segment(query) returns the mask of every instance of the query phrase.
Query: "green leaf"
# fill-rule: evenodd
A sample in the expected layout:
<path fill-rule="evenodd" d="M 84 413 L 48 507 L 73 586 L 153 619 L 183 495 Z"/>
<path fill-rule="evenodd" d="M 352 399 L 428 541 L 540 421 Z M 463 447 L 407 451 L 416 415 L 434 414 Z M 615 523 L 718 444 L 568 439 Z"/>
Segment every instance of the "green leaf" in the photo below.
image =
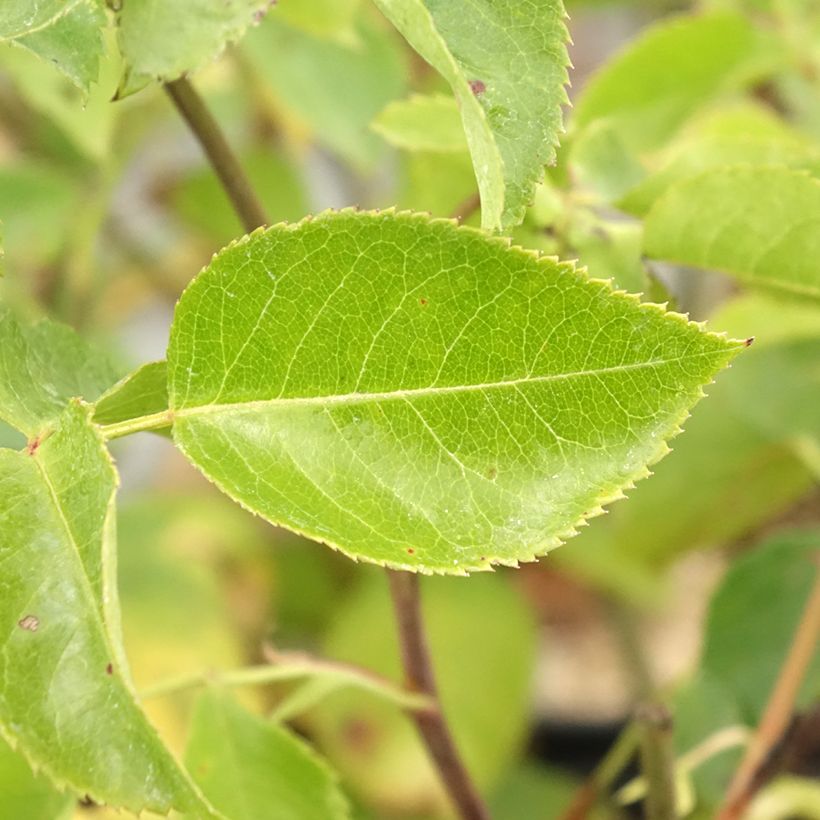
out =
<path fill-rule="evenodd" d="M 820 297 L 820 273 L 816 261 L 820 255 L 820 181 L 803 172 L 777 167 L 740 167 L 703 172 L 672 186 L 653 206 L 645 220 L 645 251 L 652 257 L 725 272 L 750 285 L 799 296 Z"/>
<path fill-rule="evenodd" d="M 783 121 L 761 107 L 749 104 L 715 112 L 695 122 L 666 150 L 662 152 L 657 170 L 626 193 L 617 205 L 621 208 L 637 215 L 644 216 L 655 202 L 674 184 L 705 170 L 740 164 L 759 165 L 781 165 L 809 170 L 820 176 L 820 149 L 812 140 L 791 128 Z"/>
<path fill-rule="evenodd" d="M 107 390 L 95 403 L 93 419 L 97 424 L 104 425 L 117 423 L 164 411 L 168 406 L 167 367 L 165 360 L 142 365 Z M 167 428 L 158 428 L 162 433 L 169 433 L 170 423 Z"/>
<path fill-rule="evenodd" d="M 177 307 L 169 348 L 169 387 L 175 441 L 188 458 L 232 498 L 271 521 L 330 544 L 352 557 L 404 569 L 456 573 L 534 559 L 574 533 L 574 528 L 617 497 L 667 451 L 666 443 L 714 375 L 743 347 L 672 315 L 587 279 L 570 264 L 512 248 L 477 231 L 420 215 L 343 212 L 254 233 L 221 252 L 185 292 Z"/>
<path fill-rule="evenodd" d="M 369 124 L 388 102 L 405 93 L 406 73 L 403 56 L 388 33 L 365 18 L 357 22 L 355 43 L 340 43 L 309 35 L 284 23 L 273 13 L 243 41 L 243 49 L 262 78 L 273 99 L 274 113 L 292 128 L 300 127 L 361 171 L 370 171 L 383 152 L 383 142 L 370 131 Z"/>
<path fill-rule="evenodd" d="M 23 757 L 16 753 L 0 736 L 0 794 L 2 798 L 3 814 L 9 818 L 26 818 L 26 820 L 64 820 L 72 816 L 77 799 L 72 794 L 62 794 L 50 783 L 44 777 L 35 775 Z"/>
<path fill-rule="evenodd" d="M 398 148 L 414 151 L 454 152 L 467 151 L 467 146 L 456 102 L 453 98 L 442 94 L 430 95 L 415 94 L 405 100 L 391 102 L 372 122 L 371 127 L 389 143 Z"/>
<path fill-rule="evenodd" d="M 658 147 L 673 134 L 697 108 L 724 93 L 742 86 L 761 74 L 773 58 L 769 41 L 742 16 L 729 13 L 715 13 L 664 20 L 649 28 L 617 57 L 607 63 L 586 85 L 574 108 L 574 126 L 585 127 L 602 118 L 630 151 L 642 151 Z"/>
<path fill-rule="evenodd" d="M 731 566 L 711 603 L 707 621 L 705 644 L 701 664 L 703 669 L 725 685 L 735 696 L 747 720 L 753 725 L 757 723 L 785 658 L 813 583 L 820 531 L 814 529 L 780 534 L 736 560 Z M 801 687 L 797 706 L 809 704 L 820 696 L 820 651 L 817 651 Z"/>
<path fill-rule="evenodd" d="M 465 202 L 476 194 L 475 179 L 470 158 L 467 153 L 413 152 L 402 154 L 402 177 L 400 189 L 391 203 L 403 209 L 427 212 L 435 216 L 448 217 Z"/>
<path fill-rule="evenodd" d="M 203 693 L 198 700 L 192 723 L 191 737 L 186 754 L 186 764 L 208 798 L 232 820 L 258 820 L 270 817 L 279 820 L 343 820 L 350 816 L 347 802 L 338 786 L 338 779 L 325 762 L 306 744 L 284 728 L 246 711 L 227 695 L 215 689 Z"/>
<path fill-rule="evenodd" d="M 354 45 L 356 41 L 354 22 L 362 0 L 285 0 L 278 4 L 275 14 L 285 20 L 291 25 L 316 36 L 350 41 Z"/>
<path fill-rule="evenodd" d="M 98 397 L 117 377 L 108 360 L 68 327 L 45 319 L 27 327 L 17 321 L 9 308 L 0 306 L 0 418 L 30 437 L 35 436 L 44 425 L 62 412 L 69 398 L 80 397 L 92 400 Z"/>
<path fill-rule="evenodd" d="M 123 97 L 139 89 L 152 80 L 169 81 L 202 67 L 220 54 L 227 43 L 237 41 L 252 23 L 258 22 L 270 5 L 270 0 L 234 0 L 216 3 L 211 0 L 128 0 L 123 3 L 117 17 L 119 46 L 126 64 L 124 76 L 121 81 L 119 96 Z"/>
<path fill-rule="evenodd" d="M 100 58 L 104 50 L 102 30 L 106 23 L 106 17 L 101 4 L 94 0 L 40 0 L 34 3 L 30 0 L 7 0 L 0 11 L 0 43 L 13 43 L 29 50 L 45 61 L 55 66 L 87 95 L 91 84 L 97 79 Z"/>
<path fill-rule="evenodd" d="M 562 129 L 561 108 L 567 101 L 565 86 L 568 80 L 567 32 L 563 4 L 558 0 L 536 0 L 524 5 L 514 0 L 498 2 L 467 0 L 376 0 L 376 4 L 401 32 L 416 51 L 448 81 L 458 102 L 482 200 L 482 226 L 492 230 L 508 229 L 521 222 L 525 210 L 532 200 L 535 183 L 542 179 L 544 166 L 554 160 L 557 141 Z"/>
<path fill-rule="evenodd" d="M 423 578 L 422 601 L 426 630 L 445 715 L 468 770 L 484 793 L 498 784 L 525 741 L 530 715 L 530 694 L 537 640 L 534 616 L 508 575 L 487 574 L 470 579 Z M 396 707 L 363 692 L 351 689 L 331 695 L 316 709 L 310 721 L 319 745 L 353 788 L 376 807 L 378 817 L 392 816 L 397 810 L 424 806 L 434 817 L 449 802 L 412 722 Z M 393 623 L 394 615 L 384 576 L 371 569 L 357 588 L 338 607 L 323 649 L 325 655 L 366 668 L 397 681 L 401 678 L 401 667 Z"/>
<path fill-rule="evenodd" d="M 96 800 L 136 812 L 146 809 L 166 813 L 172 808 L 208 816 L 207 808 L 159 740 L 135 702 L 120 644 L 114 565 L 113 500 L 117 478 L 104 444 L 89 420 L 90 408 L 73 401 L 45 440 L 21 452 L 0 449 L 0 529 L 5 534 L 0 551 L 3 594 L 0 598 L 0 618 L 4 636 L 0 650 L 0 733 L 55 782 Z"/>

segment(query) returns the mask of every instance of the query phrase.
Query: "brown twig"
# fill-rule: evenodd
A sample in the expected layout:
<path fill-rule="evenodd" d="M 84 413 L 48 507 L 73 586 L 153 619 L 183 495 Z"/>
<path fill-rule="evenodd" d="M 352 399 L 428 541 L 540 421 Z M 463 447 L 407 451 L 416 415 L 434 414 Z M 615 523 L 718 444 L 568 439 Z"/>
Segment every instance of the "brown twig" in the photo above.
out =
<path fill-rule="evenodd" d="M 438 694 L 424 631 L 420 602 L 419 577 L 412 573 L 387 570 L 397 622 L 406 688 L 424 694 L 439 704 Z M 411 716 L 436 766 L 444 786 L 463 820 L 489 820 L 489 812 L 477 791 L 460 757 L 441 709 L 414 712 Z"/>
<path fill-rule="evenodd" d="M 250 232 L 256 228 L 269 222 L 261 202 L 257 197 L 233 152 L 228 144 L 220 127 L 193 86 L 184 77 L 165 84 L 165 88 L 181 115 L 186 121 L 201 145 L 232 203 L 246 231 Z"/>
<path fill-rule="evenodd" d="M 754 795 L 758 772 L 782 738 L 790 723 L 799 690 L 820 639 L 820 564 L 816 571 L 814 584 L 797 627 L 789 650 L 767 704 L 760 723 L 730 784 L 725 802 L 716 820 L 739 820 Z"/>
<path fill-rule="evenodd" d="M 459 203 L 451 213 L 450 218 L 462 221 L 467 219 L 480 208 L 481 203 L 479 193 L 475 192 Z"/>

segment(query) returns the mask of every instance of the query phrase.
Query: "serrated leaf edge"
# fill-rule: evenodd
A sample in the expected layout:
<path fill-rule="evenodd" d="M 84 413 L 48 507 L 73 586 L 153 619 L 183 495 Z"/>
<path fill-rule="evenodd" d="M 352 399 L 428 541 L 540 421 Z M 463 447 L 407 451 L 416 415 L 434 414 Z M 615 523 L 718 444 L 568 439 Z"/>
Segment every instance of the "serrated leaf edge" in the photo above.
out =
<path fill-rule="evenodd" d="M 218 481 L 196 467 L 211 483 L 245 510 L 257 517 L 342 553 L 356 563 L 363 562 L 391 569 L 427 575 L 467 576 L 472 572 L 492 571 L 495 566 L 517 568 L 523 563 L 533 562 L 578 534 L 578 528 L 587 525 L 590 519 L 606 513 L 605 507 L 615 501 L 626 498 L 626 492 L 634 488 L 636 482 L 653 475 L 649 469 L 671 451 L 668 442 L 682 432 L 682 424 L 689 418 L 691 408 L 706 395 L 703 387 L 715 383 L 713 379 L 694 391 L 694 400 L 659 435 L 658 445 L 645 464 L 624 480 L 604 488 L 587 511 L 566 529 L 546 539 L 529 555 L 516 559 L 488 555 L 484 562 L 462 564 L 457 567 L 427 567 L 402 562 L 382 561 L 352 554 L 340 545 L 292 525 L 272 520 L 236 496 Z M 613 297 L 624 300 L 641 310 L 658 313 L 675 322 L 694 328 L 706 336 L 734 346 L 727 349 L 727 368 L 732 358 L 751 343 L 750 339 L 743 340 L 731 339 L 725 333 L 705 330 L 705 322 L 691 321 L 686 314 L 667 310 L 660 304 L 641 301 L 640 296 L 614 287 L 613 280 L 592 279 L 587 274 L 586 269 L 552 255 L 514 245 L 511 238 L 489 233 L 482 229 L 460 224 L 458 220 L 445 217 L 432 217 L 426 213 L 393 208 L 369 210 L 348 207 L 340 209 L 328 209 L 292 223 L 286 221 L 259 227 L 250 233 L 236 239 L 212 255 L 211 263 L 227 251 L 245 245 L 253 238 L 275 230 L 295 231 L 305 224 L 344 214 L 377 217 L 404 218 L 430 224 L 448 224 L 458 231 L 471 233 L 510 252 L 538 262 L 557 263 L 563 271 L 573 273 L 583 282 L 596 285 Z M 189 282 L 176 304 L 210 267 L 210 262 Z M 174 433 L 174 444 L 192 465 L 197 465 Z M 169 393 L 171 371 L 169 367 Z"/>

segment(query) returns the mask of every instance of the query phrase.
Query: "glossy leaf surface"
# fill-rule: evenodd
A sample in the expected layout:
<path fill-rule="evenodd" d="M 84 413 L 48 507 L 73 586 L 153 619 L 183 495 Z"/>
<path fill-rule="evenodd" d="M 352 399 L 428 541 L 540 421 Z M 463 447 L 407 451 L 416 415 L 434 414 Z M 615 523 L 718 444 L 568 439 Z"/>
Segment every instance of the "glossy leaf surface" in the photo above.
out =
<path fill-rule="evenodd" d="M 327 764 L 303 741 L 284 728 L 247 711 L 226 694 L 214 689 L 201 694 L 195 709 L 190 740 L 186 753 L 186 763 L 206 795 L 230 820 L 343 820 L 349 817 L 348 804 L 338 786 L 338 779 Z"/>
<path fill-rule="evenodd" d="M 567 34 L 563 4 L 558 0 L 539 0 L 525 4 L 509 0 L 498 2 L 460 0 L 376 0 L 377 4 L 419 54 L 447 79 L 458 102 L 482 200 L 482 226 L 495 230 L 512 227 L 521 221 L 526 206 L 531 203 L 535 183 L 542 178 L 544 166 L 554 159 L 557 140 L 562 130 L 561 107 L 567 100 L 565 89 L 569 59 L 566 50 Z"/>
<path fill-rule="evenodd" d="M 351 556 L 402 568 L 455 573 L 534 558 L 573 533 L 574 527 L 647 473 L 646 465 L 658 459 L 702 388 L 743 347 L 590 280 L 568 264 L 524 252 L 473 230 L 418 215 L 343 212 L 257 233 L 224 250 L 185 292 L 177 308 L 169 349 L 169 385 L 175 440 L 184 453 L 226 493 L 264 517 L 339 548 Z"/>
<path fill-rule="evenodd" d="M 779 167 L 735 167 L 706 172 L 672 186 L 650 210 L 645 222 L 645 250 L 652 257 L 729 273 L 748 284 L 801 296 L 820 298 L 820 269 L 817 264 L 820 253 L 820 181 L 803 172 Z"/>
<path fill-rule="evenodd" d="M 0 562 L 4 568 L 0 585 L 0 618 L 4 635 L 0 649 L 0 731 L 39 769 L 78 794 L 136 812 L 145 809 L 166 813 L 171 807 L 209 817 L 208 811 L 158 738 L 134 700 L 120 643 L 113 554 L 112 502 L 117 478 L 101 439 L 88 420 L 89 408 L 73 402 L 61 417 L 55 430 L 36 448 L 21 452 L 0 449 Z"/>

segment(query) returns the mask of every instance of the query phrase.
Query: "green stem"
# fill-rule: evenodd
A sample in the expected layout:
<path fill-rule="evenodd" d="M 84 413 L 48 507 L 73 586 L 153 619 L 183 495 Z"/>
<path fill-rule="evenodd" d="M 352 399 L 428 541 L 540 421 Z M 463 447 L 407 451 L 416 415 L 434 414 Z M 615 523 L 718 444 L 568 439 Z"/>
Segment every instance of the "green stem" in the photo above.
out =
<path fill-rule="evenodd" d="M 407 711 L 429 711 L 433 706 L 431 699 L 423 694 L 407 691 L 387 680 L 363 670 L 343 664 L 307 657 L 297 653 L 287 653 L 279 656 L 281 660 L 275 665 L 257 666 L 228 671 L 204 671 L 160 682 L 143 690 L 140 694 L 141 701 L 157 698 L 209 685 L 232 687 L 263 685 L 312 677 L 323 677 L 331 679 L 339 686 L 353 686 L 367 691 Z"/>
<path fill-rule="evenodd" d="M 139 432 L 160 429 L 170 426 L 173 422 L 173 410 L 165 410 L 160 412 L 101 426 L 102 436 L 107 440 L 118 438 Z"/>

